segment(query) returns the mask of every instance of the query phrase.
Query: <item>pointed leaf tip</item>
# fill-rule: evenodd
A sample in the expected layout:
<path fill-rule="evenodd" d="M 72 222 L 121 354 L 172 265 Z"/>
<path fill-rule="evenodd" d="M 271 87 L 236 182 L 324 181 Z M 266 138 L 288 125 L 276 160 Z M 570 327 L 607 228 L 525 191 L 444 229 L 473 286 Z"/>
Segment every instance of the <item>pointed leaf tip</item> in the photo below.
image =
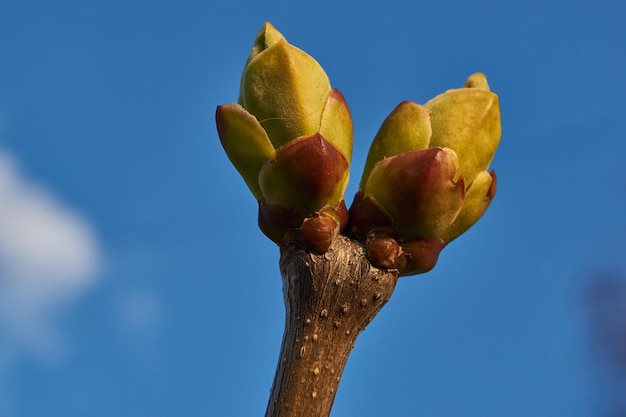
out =
<path fill-rule="evenodd" d="M 464 87 L 467 88 L 476 88 L 488 91 L 490 91 L 486 76 L 482 73 L 478 72 L 479 73 L 472 74 L 466 81 Z"/>

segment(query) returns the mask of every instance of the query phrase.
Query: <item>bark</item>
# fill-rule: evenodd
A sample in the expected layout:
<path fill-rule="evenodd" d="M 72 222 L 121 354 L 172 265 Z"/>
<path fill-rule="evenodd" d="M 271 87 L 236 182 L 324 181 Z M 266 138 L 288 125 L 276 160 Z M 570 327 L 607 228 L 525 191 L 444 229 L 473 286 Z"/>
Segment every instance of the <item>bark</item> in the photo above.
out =
<path fill-rule="evenodd" d="M 370 264 L 361 245 L 343 236 L 339 236 L 333 243 L 329 251 L 323 255 L 312 253 L 295 244 L 286 244 L 281 247 L 280 267 L 283 280 L 283 292 L 286 310 L 285 329 L 276 373 L 265 417 L 329 417 L 343 370 L 356 339 L 389 299 L 395 287 L 398 276 L 397 271 L 377 269 Z"/>

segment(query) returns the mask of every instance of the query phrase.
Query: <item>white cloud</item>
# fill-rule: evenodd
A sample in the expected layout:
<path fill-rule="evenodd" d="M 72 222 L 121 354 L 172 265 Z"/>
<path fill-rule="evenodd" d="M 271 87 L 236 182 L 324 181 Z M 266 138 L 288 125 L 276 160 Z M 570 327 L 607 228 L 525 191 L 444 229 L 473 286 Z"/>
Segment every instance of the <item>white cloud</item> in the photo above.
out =
<path fill-rule="evenodd" d="M 48 190 L 24 178 L 13 159 L 0 149 L 0 347 L 0 363 L 9 356 L 26 351 L 46 356 L 54 355 L 63 349 L 63 344 L 55 325 L 56 314 L 96 282 L 99 264 L 99 247 L 93 231 L 82 217 L 68 208 Z"/>

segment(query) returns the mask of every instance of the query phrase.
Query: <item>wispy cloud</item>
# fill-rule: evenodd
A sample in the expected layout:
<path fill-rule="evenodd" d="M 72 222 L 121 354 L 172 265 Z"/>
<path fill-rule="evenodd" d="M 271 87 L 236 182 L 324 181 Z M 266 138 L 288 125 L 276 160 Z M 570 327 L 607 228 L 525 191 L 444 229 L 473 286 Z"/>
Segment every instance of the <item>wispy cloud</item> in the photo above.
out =
<path fill-rule="evenodd" d="M 45 356 L 54 356 L 63 350 L 63 344 L 55 325 L 58 312 L 82 294 L 95 283 L 98 274 L 100 253 L 99 245 L 94 233 L 85 219 L 62 203 L 51 191 L 27 179 L 9 154 L 0 150 L 0 347 L 0 363 L 13 355 L 26 352 Z"/>

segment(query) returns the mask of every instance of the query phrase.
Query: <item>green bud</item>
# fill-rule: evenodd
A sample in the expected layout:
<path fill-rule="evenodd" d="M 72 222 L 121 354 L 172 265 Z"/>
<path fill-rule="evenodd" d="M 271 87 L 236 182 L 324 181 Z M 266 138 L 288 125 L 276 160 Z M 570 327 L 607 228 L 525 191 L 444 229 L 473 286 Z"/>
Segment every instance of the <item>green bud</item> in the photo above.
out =
<path fill-rule="evenodd" d="M 496 187 L 495 174 L 487 172 L 499 143 L 501 133 L 498 97 L 490 91 L 485 75 L 478 73 L 469 77 L 463 88 L 448 91 L 434 98 L 423 106 L 408 101 L 400 104 L 384 121 L 370 148 L 359 190 L 350 211 L 349 231 L 358 239 L 365 241 L 370 259 L 376 266 L 388 268 L 391 263 L 404 275 L 425 272 L 433 267 L 442 248 L 469 228 L 483 215 L 494 196 Z M 396 246 L 390 240 L 397 240 Z"/>
<path fill-rule="evenodd" d="M 331 88 L 327 75 L 319 64 L 312 57 L 292 45 L 270 24 L 266 23 L 256 38 L 242 75 L 239 102 L 217 106 L 216 121 L 221 142 L 229 158 L 259 203 L 259 225 L 266 235 L 278 244 L 297 239 L 311 248 L 322 252 L 337 233 L 346 225 L 347 217 L 337 213 L 346 211 L 343 196 L 348 180 L 353 138 L 352 120 L 346 101 L 339 91 Z"/>

